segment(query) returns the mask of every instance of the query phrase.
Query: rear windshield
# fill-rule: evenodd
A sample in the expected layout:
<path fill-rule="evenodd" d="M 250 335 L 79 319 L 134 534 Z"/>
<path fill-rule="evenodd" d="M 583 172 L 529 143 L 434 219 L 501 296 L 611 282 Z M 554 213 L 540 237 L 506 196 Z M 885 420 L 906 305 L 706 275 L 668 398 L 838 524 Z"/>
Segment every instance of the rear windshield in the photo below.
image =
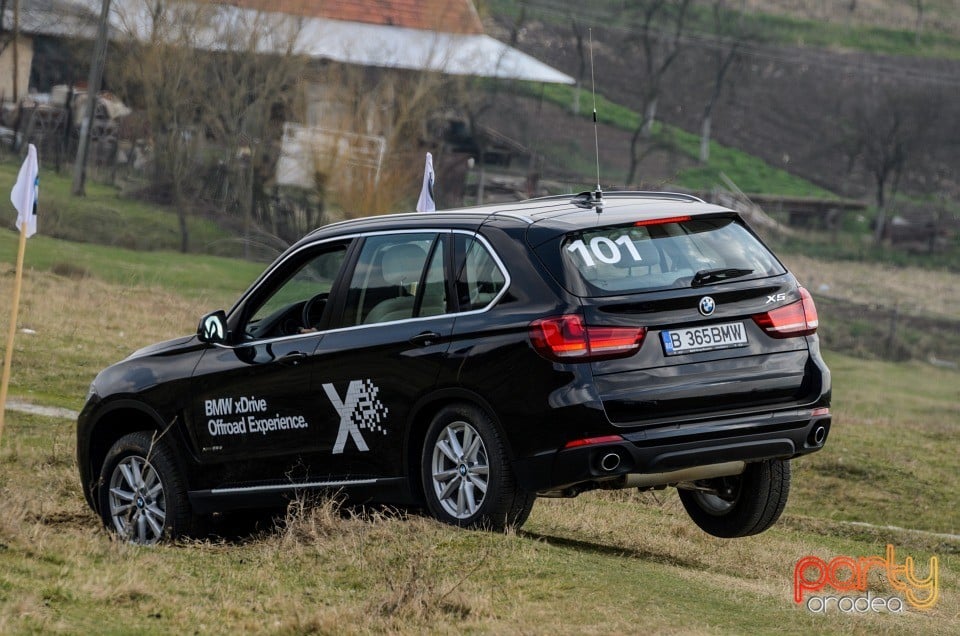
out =
<path fill-rule="evenodd" d="M 562 279 L 574 284 L 589 296 L 600 296 L 707 285 L 732 279 L 747 280 L 784 274 L 784 269 L 768 250 L 743 226 L 733 217 L 685 219 L 674 222 L 598 228 L 567 234 L 560 243 L 560 259 L 564 272 Z"/>

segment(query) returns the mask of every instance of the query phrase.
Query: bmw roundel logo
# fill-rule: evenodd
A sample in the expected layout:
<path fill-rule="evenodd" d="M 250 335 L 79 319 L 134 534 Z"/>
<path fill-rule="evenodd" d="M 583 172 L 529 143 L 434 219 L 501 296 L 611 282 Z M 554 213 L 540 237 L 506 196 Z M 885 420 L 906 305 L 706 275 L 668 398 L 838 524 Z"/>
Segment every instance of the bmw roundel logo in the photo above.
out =
<path fill-rule="evenodd" d="M 699 312 L 705 316 L 709 316 L 713 314 L 716 308 L 716 302 L 709 296 L 705 296 L 700 299 L 699 305 Z"/>

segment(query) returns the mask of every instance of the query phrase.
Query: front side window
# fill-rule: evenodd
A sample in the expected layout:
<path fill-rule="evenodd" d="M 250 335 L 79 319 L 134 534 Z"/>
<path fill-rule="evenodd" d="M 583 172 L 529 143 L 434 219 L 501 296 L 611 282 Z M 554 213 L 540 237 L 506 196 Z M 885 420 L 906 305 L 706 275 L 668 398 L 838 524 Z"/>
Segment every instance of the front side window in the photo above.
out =
<path fill-rule="evenodd" d="M 325 311 L 327 299 L 344 261 L 347 250 L 346 244 L 335 244 L 322 247 L 287 265 L 277 273 L 278 282 L 271 288 L 268 280 L 261 299 L 255 303 L 244 328 L 244 338 L 250 340 L 295 335 L 318 327 Z"/>

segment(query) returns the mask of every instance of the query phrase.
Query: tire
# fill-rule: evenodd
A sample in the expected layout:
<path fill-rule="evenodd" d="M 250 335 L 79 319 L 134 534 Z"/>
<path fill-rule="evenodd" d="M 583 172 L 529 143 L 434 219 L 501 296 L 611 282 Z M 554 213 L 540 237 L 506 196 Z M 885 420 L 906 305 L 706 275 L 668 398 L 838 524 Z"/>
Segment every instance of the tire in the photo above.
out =
<path fill-rule="evenodd" d="M 193 517 L 187 497 L 183 475 L 168 444 L 161 439 L 155 439 L 156 433 L 151 430 L 127 434 L 116 441 L 108 452 L 101 470 L 99 494 L 99 512 L 104 525 L 124 540 L 136 544 L 147 545 L 188 534 L 193 526 Z"/>
<path fill-rule="evenodd" d="M 421 461 L 421 476 L 427 507 L 434 518 L 459 527 L 478 528 L 500 531 L 510 528 L 518 528 L 527 520 L 536 496 L 520 488 L 516 483 L 500 433 L 489 415 L 477 407 L 467 404 L 454 404 L 443 408 L 433 419 L 426 434 Z"/>
<path fill-rule="evenodd" d="M 716 489 L 719 494 L 690 489 L 679 489 L 679 497 L 690 518 L 704 531 L 716 537 L 729 538 L 749 536 L 765 531 L 779 519 L 788 499 L 790 483 L 790 464 L 788 460 L 768 460 L 749 464 L 741 475 L 697 482 L 697 485 Z"/>

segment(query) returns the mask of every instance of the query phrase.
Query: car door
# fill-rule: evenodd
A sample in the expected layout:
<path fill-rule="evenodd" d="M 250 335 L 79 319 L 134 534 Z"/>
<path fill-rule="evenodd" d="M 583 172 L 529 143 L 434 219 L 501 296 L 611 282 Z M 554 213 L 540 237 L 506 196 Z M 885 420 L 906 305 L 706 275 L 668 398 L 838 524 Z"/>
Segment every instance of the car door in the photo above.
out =
<path fill-rule="evenodd" d="M 302 482 L 318 476 L 311 468 L 319 463 L 313 458 L 328 455 L 338 420 L 329 415 L 325 396 L 314 391 L 313 375 L 318 361 L 313 354 L 323 340 L 330 309 L 326 304 L 345 263 L 350 241 L 335 241 L 297 251 L 273 268 L 243 300 L 230 317 L 236 331 L 229 347 L 212 346 L 204 352 L 193 374 L 188 427 L 201 461 L 220 468 L 209 472 L 215 485 L 273 481 Z"/>
<path fill-rule="evenodd" d="M 336 314 L 338 327 L 327 332 L 317 346 L 314 392 L 325 396 L 325 410 L 339 420 L 330 455 L 330 466 L 340 474 L 354 478 L 403 478 L 403 442 L 412 405 L 433 388 L 448 348 L 453 323 L 449 277 L 449 232 L 417 231 L 365 236 Z"/>

